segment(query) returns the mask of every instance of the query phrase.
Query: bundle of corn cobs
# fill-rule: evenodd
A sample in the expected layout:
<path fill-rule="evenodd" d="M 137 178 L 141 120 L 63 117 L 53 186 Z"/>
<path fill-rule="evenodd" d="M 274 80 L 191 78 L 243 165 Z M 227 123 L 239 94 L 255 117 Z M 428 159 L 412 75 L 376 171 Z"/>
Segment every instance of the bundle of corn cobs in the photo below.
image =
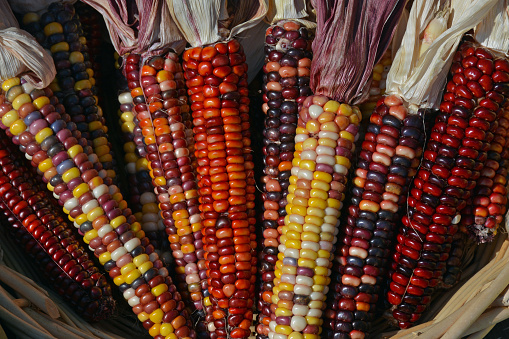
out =
<path fill-rule="evenodd" d="M 459 283 L 463 269 L 472 276 L 488 258 L 470 264 L 477 243 L 498 243 L 496 260 L 506 260 L 501 229 L 507 209 L 509 158 L 509 62 L 506 38 L 508 5 L 505 0 L 471 1 L 471 5 L 432 0 L 401 1 L 291 0 L 212 1 L 184 0 L 130 1 L 88 0 L 78 4 L 56 1 L 35 12 L 13 0 L 14 17 L 6 1 L 0 1 L 0 13 L 8 19 L 0 23 L 0 206 L 3 216 L 0 237 L 12 240 L 27 252 L 30 263 L 41 268 L 47 281 L 86 321 L 100 321 L 131 308 L 143 328 L 154 338 L 247 338 L 274 339 L 363 338 L 397 328 L 406 329 L 431 318 L 440 304 L 435 297 Z M 463 334 L 471 323 L 449 333 L 444 320 L 459 314 L 446 305 L 435 321 L 421 325 L 435 337 Z M 477 318 L 509 282 L 488 280 L 494 287 Z M 248 68 L 263 62 L 256 79 L 248 79 Z M 19 336 L 31 336 L 15 325 L 11 331 Z M 491 322 L 484 320 L 473 332 L 485 330 Z M 42 68 L 49 67 L 50 77 L 41 76 Z M 409 10 L 409 23 L 398 20 Z M 18 69 L 4 66 L 17 59 Z M 497 314 L 495 323 L 509 316 Z"/>

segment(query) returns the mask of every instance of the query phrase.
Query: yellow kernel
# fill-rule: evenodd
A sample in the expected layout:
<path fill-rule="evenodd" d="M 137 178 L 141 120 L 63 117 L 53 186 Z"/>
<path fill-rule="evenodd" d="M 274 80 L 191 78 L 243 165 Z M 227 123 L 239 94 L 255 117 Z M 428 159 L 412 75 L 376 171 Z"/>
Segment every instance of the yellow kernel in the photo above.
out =
<path fill-rule="evenodd" d="M 86 183 L 82 183 L 78 185 L 78 186 L 74 188 L 73 192 L 73 196 L 77 198 L 78 198 L 85 193 L 89 191 L 89 188 L 87 184 Z"/>
<path fill-rule="evenodd" d="M 351 167 L 351 163 L 349 159 L 343 156 L 335 156 L 336 165 L 337 164 L 344 166 L 349 169 Z"/>
<path fill-rule="evenodd" d="M 113 280 L 114 284 L 118 286 L 119 286 L 124 283 L 125 283 L 125 279 L 123 275 L 120 275 L 116 276 Z"/>
<path fill-rule="evenodd" d="M 163 315 L 164 317 L 164 312 L 159 308 L 155 310 L 150 314 L 150 319 L 153 323 L 158 324 L 160 324 L 162 321 Z"/>
<path fill-rule="evenodd" d="M 287 308 L 278 307 L 275 312 L 276 317 L 281 316 L 287 316 L 289 317 L 293 315 L 291 311 L 292 310 L 285 309 Z"/>
<path fill-rule="evenodd" d="M 341 207 L 341 201 L 332 198 L 328 198 L 327 201 L 327 205 L 332 208 L 337 209 L 339 210 Z"/>
<path fill-rule="evenodd" d="M 315 138 L 309 138 L 303 142 L 303 150 L 315 150 L 319 143 Z M 333 146 L 336 147 L 336 145 Z"/>
<path fill-rule="evenodd" d="M 328 198 L 328 195 L 326 191 L 319 189 L 311 189 L 310 193 L 310 197 L 313 198 L 319 198 L 325 200 Z"/>
<path fill-rule="evenodd" d="M 297 268 L 294 266 L 283 266 L 281 270 L 282 274 L 292 274 L 292 275 L 296 274 Z"/>
<path fill-rule="evenodd" d="M 306 208 L 302 206 L 298 206 L 292 205 L 291 208 L 291 213 L 296 214 L 303 216 L 307 215 L 306 214 Z"/>
<path fill-rule="evenodd" d="M 276 325 L 275 332 L 281 334 L 288 335 L 292 333 L 292 328 L 290 326 L 286 325 Z"/>
<path fill-rule="evenodd" d="M 292 223 L 288 223 L 287 228 L 291 230 L 296 232 L 301 233 L 303 229 L 303 226 L 297 223 L 291 222 Z M 300 239 L 300 237 L 295 239 Z"/>
<path fill-rule="evenodd" d="M 74 88 L 76 91 L 80 91 L 84 89 L 90 89 L 92 86 L 91 82 L 89 80 L 85 79 L 83 80 L 77 81 L 74 86 Z"/>
<path fill-rule="evenodd" d="M 320 275 L 327 276 L 328 270 L 327 268 L 321 266 L 317 266 L 314 268 L 315 274 L 316 275 Z"/>
<path fill-rule="evenodd" d="M 135 280 L 141 276 L 141 274 L 138 270 L 134 270 L 125 276 L 125 281 L 127 284 L 131 284 Z"/>
<path fill-rule="evenodd" d="M 157 297 L 168 290 L 168 285 L 166 284 L 160 284 L 155 287 L 151 289 L 152 294 Z"/>
<path fill-rule="evenodd" d="M 331 254 L 330 252 L 326 250 L 321 249 L 317 252 L 318 256 L 318 257 L 323 258 L 330 258 Z"/>
<path fill-rule="evenodd" d="M 102 129 L 103 126 L 101 122 L 99 121 L 91 121 L 88 126 L 90 131 L 93 131 Z"/>
<path fill-rule="evenodd" d="M 330 183 L 332 180 L 332 175 L 328 173 L 320 171 L 317 171 L 313 173 L 313 176 L 314 180 L 318 180 L 322 181 L 326 183 Z"/>
<path fill-rule="evenodd" d="M 77 217 L 76 218 L 76 223 L 78 223 L 80 225 L 88 220 L 87 215 L 83 213 L 81 214 Z"/>
<path fill-rule="evenodd" d="M 84 152 L 83 148 L 81 145 L 77 144 L 68 149 L 67 152 L 70 158 L 74 158 L 75 157 L 79 154 Z"/>
<path fill-rule="evenodd" d="M 339 110 L 340 114 L 344 116 L 350 116 L 352 113 L 352 107 L 349 105 L 345 104 L 341 104 Z"/>
<path fill-rule="evenodd" d="M 149 314 L 145 312 L 142 312 L 138 314 L 138 319 L 142 322 L 143 322 L 149 319 Z"/>
<path fill-rule="evenodd" d="M 314 260 L 316 260 L 318 257 L 318 253 L 310 249 L 301 249 L 300 252 L 300 256 L 303 258 Z"/>
<path fill-rule="evenodd" d="M 160 334 L 160 332 L 161 324 L 157 323 L 156 323 L 150 327 L 149 331 L 148 331 L 151 336 L 154 337 Z M 161 318 L 162 320 L 162 317 Z"/>
<path fill-rule="evenodd" d="M 38 168 L 43 173 L 50 169 L 53 165 L 51 159 L 52 158 L 47 158 L 39 163 Z"/>
<path fill-rule="evenodd" d="M 313 224 L 317 226 L 321 226 L 323 223 L 323 218 L 318 217 L 316 216 L 310 215 L 306 215 L 305 218 L 305 222 L 308 223 Z"/>
<path fill-rule="evenodd" d="M 111 253 L 107 251 L 103 253 L 99 256 L 99 261 L 103 266 L 107 261 L 111 260 Z"/>
<path fill-rule="evenodd" d="M 299 332 L 292 332 L 288 337 L 288 339 L 304 339 L 304 335 Z"/>
<path fill-rule="evenodd" d="M 125 216 L 121 215 L 111 220 L 110 225 L 114 228 L 120 227 L 119 226 L 127 221 Z"/>
<path fill-rule="evenodd" d="M 314 189 L 319 189 L 326 192 L 330 189 L 330 185 L 329 183 L 322 180 L 318 180 L 316 179 L 311 181 L 311 188 Z"/>
<path fill-rule="evenodd" d="M 306 129 L 302 127 L 297 127 L 296 130 L 296 134 L 305 134 L 307 135 L 308 133 Z"/>
<path fill-rule="evenodd" d="M 139 267 L 146 262 L 149 261 L 149 256 L 146 254 L 142 254 L 133 258 L 133 263 L 138 267 Z"/>
<path fill-rule="evenodd" d="M 355 139 L 353 135 L 349 132 L 345 130 L 338 133 L 340 134 L 340 138 L 346 139 L 352 142 L 354 142 L 354 138 Z"/>
<path fill-rule="evenodd" d="M 287 240 L 285 244 L 287 248 L 301 249 L 301 241 L 299 240 Z"/>
<path fill-rule="evenodd" d="M 325 131 L 337 133 L 340 132 L 338 125 L 334 122 L 325 122 L 327 123 L 323 123 L 320 127 L 320 130 Z"/>
<path fill-rule="evenodd" d="M 5 92 L 7 92 L 11 87 L 20 85 L 20 78 L 18 77 L 14 77 L 4 81 L 2 84 L 2 90 Z"/>
<path fill-rule="evenodd" d="M 302 169 L 313 171 L 315 170 L 316 163 L 314 161 L 310 160 L 301 160 L 299 164 L 299 167 Z"/>
<path fill-rule="evenodd" d="M 149 261 L 143 264 L 138 268 L 140 272 L 140 273 L 144 274 L 146 272 L 150 269 L 153 268 L 153 263 Z"/>
<path fill-rule="evenodd" d="M 50 50 L 53 54 L 59 52 L 65 52 L 69 51 L 69 44 L 66 42 L 60 42 L 51 46 Z"/>
<path fill-rule="evenodd" d="M 97 218 L 102 215 L 104 215 L 104 210 L 102 209 L 103 208 L 99 206 L 88 212 L 87 217 L 89 221 L 93 221 Z"/>
<path fill-rule="evenodd" d="M 32 100 L 28 94 L 24 93 L 19 95 L 13 100 L 12 105 L 12 106 L 14 110 L 18 110 L 23 104 L 32 102 Z"/>
<path fill-rule="evenodd" d="M 45 127 L 38 132 L 35 137 L 37 143 L 41 143 L 48 137 L 54 134 L 50 127 Z"/>
<path fill-rule="evenodd" d="M 299 258 L 298 261 L 298 266 L 300 267 L 304 267 L 308 268 L 313 269 L 316 267 L 316 263 L 314 260 L 303 258 Z"/>
<path fill-rule="evenodd" d="M 69 57 L 69 61 L 73 64 L 78 63 L 82 63 L 85 61 L 82 53 L 78 51 L 74 51 L 70 53 Z"/>
<path fill-rule="evenodd" d="M 160 334 L 165 337 L 168 336 L 174 332 L 173 326 L 169 323 L 162 323 L 160 327 Z"/>
<path fill-rule="evenodd" d="M 51 22 L 44 27 L 44 34 L 47 36 L 53 35 L 54 34 L 63 33 L 63 28 L 61 24 L 57 22 Z"/>
<path fill-rule="evenodd" d="M 27 25 L 31 23 L 38 22 L 40 18 L 38 14 L 34 12 L 30 12 L 26 14 L 23 17 L 22 21 L 24 25 Z"/>
<path fill-rule="evenodd" d="M 93 239 L 97 237 L 98 236 L 97 231 L 98 230 L 93 229 L 89 231 L 87 231 L 84 235 L 84 239 L 89 242 Z"/>
<path fill-rule="evenodd" d="M 120 271 L 122 275 L 126 275 L 130 272 L 136 269 L 137 269 L 136 264 L 135 266 L 132 262 L 123 266 L 120 270 Z"/>
<path fill-rule="evenodd" d="M 314 207 L 308 207 L 307 210 L 307 214 L 310 215 L 316 216 L 322 218 L 325 216 L 325 211 L 322 209 Z"/>
<path fill-rule="evenodd" d="M 340 103 L 336 101 L 332 100 L 329 100 L 323 107 L 324 111 L 329 112 L 335 113 L 336 112 L 340 109 Z"/>
<path fill-rule="evenodd" d="M 23 120 L 19 119 L 18 119 L 11 124 L 9 128 L 10 132 L 14 135 L 19 135 L 25 131 L 27 127 L 26 126 Z"/>
<path fill-rule="evenodd" d="M 320 138 L 318 141 L 318 145 L 323 146 L 332 147 L 330 148 L 335 148 L 337 145 L 335 140 L 328 138 Z"/>
<path fill-rule="evenodd" d="M 326 201 L 322 199 L 318 198 L 310 198 L 308 201 L 308 205 L 311 207 L 317 207 L 315 208 L 325 209 L 327 206 Z"/>

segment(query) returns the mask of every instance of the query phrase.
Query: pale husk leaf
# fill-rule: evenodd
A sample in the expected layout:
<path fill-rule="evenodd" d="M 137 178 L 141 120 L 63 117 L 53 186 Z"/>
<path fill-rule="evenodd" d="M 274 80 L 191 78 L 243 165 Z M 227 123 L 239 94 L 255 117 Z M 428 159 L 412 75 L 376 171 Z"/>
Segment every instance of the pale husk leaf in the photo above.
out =
<path fill-rule="evenodd" d="M 30 34 L 25 31 L 18 28 L 19 26 L 6 0 L 0 0 L 0 12 L 3 16 L 0 20 L 0 79 L 3 80 L 22 75 L 29 83 L 38 88 L 43 88 L 49 85 L 56 75 L 56 70 L 52 58 L 37 42 Z"/>
<path fill-rule="evenodd" d="M 139 20 L 140 20 L 138 41 L 138 53 L 146 55 L 152 55 L 159 54 L 168 48 L 172 48 L 178 53 L 182 52 L 186 43 L 177 26 L 172 19 L 168 8 L 164 0 L 136 0 L 140 15 Z"/>
<path fill-rule="evenodd" d="M 387 78 L 387 93 L 400 95 L 411 107 L 435 108 L 439 106 L 443 89 L 453 56 L 464 33 L 473 28 L 488 14 L 498 0 L 460 0 L 450 1 L 450 13 L 454 14 L 449 17 L 448 29 L 435 39 L 424 53 L 419 58 L 420 44 L 420 38 L 430 21 L 438 15 L 444 15 L 448 13 L 439 13 L 445 4 L 446 0 L 417 0 L 411 10 L 407 27 L 401 46 L 395 57 Z"/>
<path fill-rule="evenodd" d="M 139 22 L 137 12 L 135 16 L 128 12 L 127 6 L 122 3 L 118 4 L 118 6 L 113 7 L 113 2 L 108 0 L 81 0 L 91 6 L 103 16 L 113 45 L 118 54 L 122 55 L 133 52 L 138 46 L 138 28 Z"/>
<path fill-rule="evenodd" d="M 172 17 L 187 42 L 193 47 L 209 45 L 225 39 L 230 39 L 239 34 L 255 26 L 265 17 L 268 7 L 267 0 L 243 0 L 239 8 L 246 9 L 241 16 L 243 20 L 228 17 L 226 0 L 210 0 L 206 3 L 200 0 L 166 0 Z M 224 28 L 229 28 L 229 34 L 224 34 Z M 233 25 L 232 27 L 225 27 L 225 26 Z"/>
<path fill-rule="evenodd" d="M 218 24 L 222 14 L 224 17 L 224 9 L 222 12 L 222 0 L 210 0 L 205 3 L 201 0 L 166 0 L 170 12 L 172 17 L 185 39 L 191 46 L 196 47 L 215 43 L 221 39 L 219 33 Z"/>
<path fill-rule="evenodd" d="M 475 39 L 483 46 L 501 53 L 507 54 L 509 50 L 509 0 L 499 0 L 497 3 L 484 19 L 475 27 Z"/>
<path fill-rule="evenodd" d="M 391 44 L 391 50 L 393 54 L 399 49 L 405 33 L 409 17 L 409 11 L 405 8 L 402 13 L 400 20 L 394 34 Z"/>
<path fill-rule="evenodd" d="M 293 20 L 299 22 L 304 25 L 308 28 L 315 28 L 316 24 L 310 17 L 312 9 L 310 5 L 307 0 L 269 0 L 269 6 L 268 11 L 266 16 L 266 20 L 272 24 L 274 24 L 282 20 Z"/>

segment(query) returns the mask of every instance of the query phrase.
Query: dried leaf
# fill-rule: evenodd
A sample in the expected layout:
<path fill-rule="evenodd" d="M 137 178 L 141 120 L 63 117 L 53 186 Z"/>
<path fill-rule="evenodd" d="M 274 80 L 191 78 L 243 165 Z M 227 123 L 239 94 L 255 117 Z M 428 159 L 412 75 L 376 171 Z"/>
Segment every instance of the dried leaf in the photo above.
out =
<path fill-rule="evenodd" d="M 52 58 L 29 33 L 20 29 L 18 23 L 13 14 L 6 0 L 0 0 L 0 12 L 2 16 L 0 23 L 0 55 L 0 79 L 3 80 L 18 76 L 22 76 L 30 83 L 37 88 L 43 88 L 49 85 L 56 75 L 56 70 Z"/>
<path fill-rule="evenodd" d="M 509 50 L 509 0 L 499 0 L 497 3 L 484 19 L 475 27 L 475 39 L 483 46 L 497 51 L 502 53 L 507 54 Z"/>
<path fill-rule="evenodd" d="M 269 7 L 267 15 L 266 20 L 273 24 L 279 21 L 284 20 L 294 20 L 299 22 L 303 24 L 308 28 L 312 28 L 316 27 L 316 23 L 313 20 L 311 13 L 311 6 L 309 5 L 307 0 L 269 0 Z"/>
<path fill-rule="evenodd" d="M 139 17 L 140 25 L 139 24 L 138 47 L 137 51 L 139 54 L 152 55 L 159 54 L 164 50 L 168 48 L 172 48 L 178 53 L 182 52 L 186 44 L 176 24 L 172 19 L 168 8 L 164 0 L 136 0 L 139 13 Z"/>
<path fill-rule="evenodd" d="M 313 43 L 313 61 L 311 69 L 311 87 L 315 94 L 322 94 L 339 101 L 354 104 L 358 104 L 367 98 L 369 94 L 368 90 L 372 71 L 374 66 L 382 56 L 389 44 L 406 1 L 390 0 L 383 1 L 373 0 L 358 1 L 338 0 L 314 0 L 314 5 L 317 15 L 317 26 L 315 39 Z"/>
<path fill-rule="evenodd" d="M 132 52 L 138 48 L 138 29 L 139 23 L 137 6 L 132 6 L 135 2 L 128 2 L 132 5 L 130 6 L 124 1 L 98 0 L 81 0 L 88 4 L 101 13 L 105 20 L 106 25 L 110 35 L 111 40 L 115 49 L 120 56 Z"/>
<path fill-rule="evenodd" d="M 387 78 L 387 84 L 386 93 L 399 95 L 412 107 L 437 108 L 440 102 L 442 92 L 453 56 L 464 33 L 476 26 L 491 10 L 498 0 L 460 0 L 450 1 L 448 29 L 434 40 L 425 52 L 419 56 L 421 42 L 420 38 L 429 23 L 447 4 L 447 0 L 416 0 L 411 10 L 407 28 L 400 48 L 396 54 Z"/>
<path fill-rule="evenodd" d="M 240 16 L 246 21 L 230 18 L 227 12 L 226 0 L 210 0 L 206 3 L 200 0 L 166 0 L 172 17 L 183 35 L 190 45 L 194 47 L 207 45 L 215 43 L 223 39 L 220 33 L 220 27 L 229 28 L 230 32 L 228 38 L 231 38 L 250 28 L 254 27 L 265 17 L 268 7 L 266 0 L 243 0 L 244 4 L 236 7 L 241 10 Z"/>

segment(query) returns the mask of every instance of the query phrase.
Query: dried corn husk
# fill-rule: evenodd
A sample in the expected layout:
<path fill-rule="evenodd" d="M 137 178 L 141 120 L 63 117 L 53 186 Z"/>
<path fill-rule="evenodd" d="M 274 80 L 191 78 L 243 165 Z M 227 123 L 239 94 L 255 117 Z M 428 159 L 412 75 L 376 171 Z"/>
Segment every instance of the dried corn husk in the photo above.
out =
<path fill-rule="evenodd" d="M 56 74 L 56 70 L 52 58 L 37 42 L 30 34 L 20 29 L 18 24 L 6 0 L 0 0 L 0 12 L 1 16 L 0 23 L 0 79 L 4 80 L 12 77 L 21 75 L 31 84 L 37 88 L 44 88 L 52 81 Z"/>
<path fill-rule="evenodd" d="M 136 0 L 140 17 L 139 32 L 138 39 L 139 49 L 137 52 L 146 56 L 160 54 L 165 48 L 172 48 L 178 53 L 182 52 L 186 44 L 175 23 L 171 18 L 170 13 L 164 0 Z"/>
<path fill-rule="evenodd" d="M 475 39 L 482 45 L 486 47 L 497 51 L 501 53 L 507 54 L 509 50 L 509 10 L 509 0 L 503 0 L 497 2 L 497 3 L 484 19 L 475 27 Z"/>
<path fill-rule="evenodd" d="M 138 28 L 139 24 L 138 15 L 139 17 L 138 10 L 134 2 L 129 1 L 118 5 L 116 3 L 106 0 L 81 0 L 96 9 L 104 18 L 111 40 L 115 49 L 119 55 L 122 55 L 133 52 L 138 46 Z"/>
<path fill-rule="evenodd" d="M 316 26 L 313 15 L 311 7 L 307 0 L 269 0 L 269 6 L 266 18 L 267 21 L 273 24 L 279 21 L 284 20 L 293 20 L 298 22 L 304 25 L 308 28 L 315 28 Z"/>
<path fill-rule="evenodd" d="M 398 95 L 408 103 L 411 111 L 418 108 L 435 108 L 439 105 L 448 70 L 457 47 L 464 33 L 473 28 L 484 19 L 497 2 L 497 0 L 457 0 L 449 2 L 445 0 L 416 0 L 411 10 L 407 27 L 401 46 L 394 59 L 392 67 L 387 78 L 387 88 L 386 93 Z M 448 21 L 446 30 L 442 33 L 435 36 L 438 32 L 432 33 L 434 29 L 427 26 L 433 19 L 437 20 L 431 24 L 439 26 L 444 20 Z M 429 47 L 420 55 L 422 42 L 421 38 L 428 27 Z"/>
<path fill-rule="evenodd" d="M 390 0 L 384 1 L 369 0 L 363 1 L 349 1 L 315 0 L 313 4 L 317 14 L 317 27 L 313 47 L 313 60 L 311 68 L 311 88 L 315 94 L 321 94 L 338 101 L 356 105 L 368 99 L 371 76 L 374 65 L 380 60 L 389 45 L 405 4 L 405 1 Z"/>
<path fill-rule="evenodd" d="M 241 20 L 225 20 L 227 5 L 226 0 L 210 0 L 205 4 L 200 0 L 166 0 L 172 17 L 183 35 L 190 45 L 194 47 L 212 44 L 223 39 L 220 33 L 220 28 L 225 28 L 229 29 L 226 39 L 230 39 L 247 30 L 257 25 L 265 17 L 268 7 L 266 0 L 247 0 L 238 2 L 240 11 L 246 21 L 238 22 Z M 234 24 L 229 27 L 224 27 L 229 24 Z"/>
<path fill-rule="evenodd" d="M 164 0 L 138 0 L 134 1 L 126 0 L 83 0 L 103 15 L 112 41 L 116 51 L 120 55 L 124 55 L 128 53 L 135 53 L 147 56 L 159 54 L 170 47 L 180 53 L 184 48 L 186 43 L 175 24 L 171 19 L 170 14 L 165 4 Z"/>

